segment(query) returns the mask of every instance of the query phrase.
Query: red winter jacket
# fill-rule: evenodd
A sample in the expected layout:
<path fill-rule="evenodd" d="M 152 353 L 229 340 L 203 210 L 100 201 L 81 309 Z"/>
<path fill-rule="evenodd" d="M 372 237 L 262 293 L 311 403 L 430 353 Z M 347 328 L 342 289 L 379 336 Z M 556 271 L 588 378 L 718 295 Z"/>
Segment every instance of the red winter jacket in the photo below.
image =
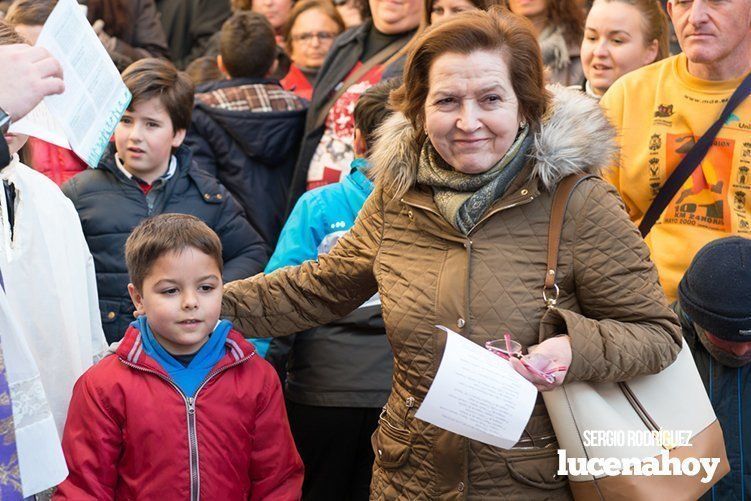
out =
<path fill-rule="evenodd" d="M 55 145 L 36 138 L 30 137 L 26 145 L 28 156 L 27 162 L 30 167 L 40 172 L 52 180 L 59 186 L 69 179 L 87 168 L 87 164 L 70 150 Z"/>
<path fill-rule="evenodd" d="M 298 500 L 301 496 L 303 466 L 291 435 L 278 376 L 269 364 L 255 353 L 253 347 L 234 330 L 228 335 L 225 355 L 209 374 L 193 399 L 184 397 L 157 362 L 143 351 L 140 332 L 131 326 L 114 354 L 110 355 L 88 370 L 76 383 L 63 436 L 63 448 L 70 473 L 52 498 L 58 500 L 110 499 L 141 500 Z"/>

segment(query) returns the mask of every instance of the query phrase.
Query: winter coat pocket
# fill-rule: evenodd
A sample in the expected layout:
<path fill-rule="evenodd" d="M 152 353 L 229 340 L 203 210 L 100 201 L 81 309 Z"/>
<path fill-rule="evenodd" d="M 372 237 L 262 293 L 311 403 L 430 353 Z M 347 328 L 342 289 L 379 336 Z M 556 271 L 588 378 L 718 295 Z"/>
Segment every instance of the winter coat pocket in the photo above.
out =
<path fill-rule="evenodd" d="M 395 469 L 403 466 L 409 456 L 411 445 L 411 435 L 409 431 L 401 426 L 397 426 L 392 420 L 386 407 L 382 413 L 380 418 L 378 427 L 372 436 L 371 440 L 375 456 L 376 464 L 382 468 L 387 469 Z"/>
<path fill-rule="evenodd" d="M 516 480 L 527 485 L 542 489 L 549 490 L 559 489 L 567 485 L 568 481 L 566 476 L 557 475 L 558 461 L 557 449 L 551 448 L 549 449 L 539 449 L 528 451 L 518 451 L 510 450 L 505 459 L 510 475 Z"/>

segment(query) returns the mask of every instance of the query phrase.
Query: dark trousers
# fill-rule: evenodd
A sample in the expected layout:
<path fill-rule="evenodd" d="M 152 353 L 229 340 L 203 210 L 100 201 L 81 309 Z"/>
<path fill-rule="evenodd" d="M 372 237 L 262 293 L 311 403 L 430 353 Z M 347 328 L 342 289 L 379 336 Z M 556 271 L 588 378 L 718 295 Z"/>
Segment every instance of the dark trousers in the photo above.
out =
<path fill-rule="evenodd" d="M 353 408 L 310 406 L 287 401 L 287 410 L 291 428 L 297 448 L 305 465 L 305 477 L 303 487 L 303 501 L 367 501 L 369 497 L 369 488 L 374 458 L 371 442 L 371 437 L 377 426 L 381 408 Z"/>

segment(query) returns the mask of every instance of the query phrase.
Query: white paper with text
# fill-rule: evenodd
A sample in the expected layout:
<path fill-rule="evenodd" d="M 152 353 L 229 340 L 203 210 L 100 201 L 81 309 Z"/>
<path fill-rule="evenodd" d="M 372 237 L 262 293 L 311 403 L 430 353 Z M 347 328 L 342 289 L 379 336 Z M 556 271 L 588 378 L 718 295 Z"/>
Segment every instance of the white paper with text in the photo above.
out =
<path fill-rule="evenodd" d="M 535 387 L 512 368 L 509 362 L 445 327 L 436 326 L 447 333 L 446 348 L 435 378 L 422 404 L 415 414 L 417 418 L 454 433 L 494 446 L 509 449 L 517 443 L 530 418 L 538 393 Z"/>
<path fill-rule="evenodd" d="M 65 92 L 59 95 L 47 96 L 44 101 L 49 111 L 62 128 L 74 152 L 90 166 L 95 167 L 108 144 L 116 125 L 130 102 L 131 96 L 114 64 L 75 0 L 59 0 L 44 26 L 36 44 L 45 48 L 60 62 L 64 72 Z"/>

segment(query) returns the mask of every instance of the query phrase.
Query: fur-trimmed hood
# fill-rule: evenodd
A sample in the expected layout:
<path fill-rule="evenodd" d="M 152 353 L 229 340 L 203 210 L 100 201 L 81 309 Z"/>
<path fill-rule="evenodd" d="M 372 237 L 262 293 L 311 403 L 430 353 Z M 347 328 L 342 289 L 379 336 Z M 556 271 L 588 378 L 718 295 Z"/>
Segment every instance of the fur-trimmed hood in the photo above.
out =
<path fill-rule="evenodd" d="M 549 110 L 543 118 L 540 130 L 535 133 L 533 147 L 528 154 L 535 161 L 532 176 L 538 178 L 545 189 L 550 191 L 566 176 L 581 172 L 598 174 L 615 160 L 617 151 L 615 131 L 602 112 L 597 102 L 579 91 L 558 86 L 553 86 L 549 88 L 552 94 Z M 400 196 L 415 184 L 420 149 L 415 130 L 403 114 L 395 113 L 379 128 L 373 151 L 369 156 L 375 183 Z"/>

